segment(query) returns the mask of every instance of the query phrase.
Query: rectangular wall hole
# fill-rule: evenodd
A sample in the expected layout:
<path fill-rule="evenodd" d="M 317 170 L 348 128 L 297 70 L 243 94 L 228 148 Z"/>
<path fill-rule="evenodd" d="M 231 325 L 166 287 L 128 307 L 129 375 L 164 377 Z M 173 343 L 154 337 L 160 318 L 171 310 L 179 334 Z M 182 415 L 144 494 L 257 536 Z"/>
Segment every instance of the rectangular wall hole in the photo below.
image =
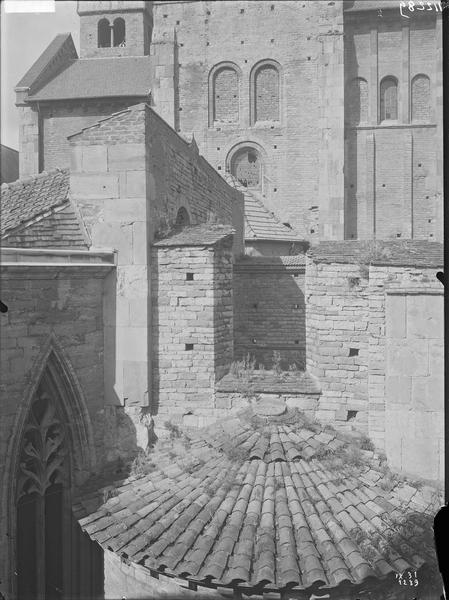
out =
<path fill-rule="evenodd" d="M 193 281 L 194 279 L 194 273 L 189 272 L 187 273 L 186 274 L 186 280 L 189 281 Z"/>
<path fill-rule="evenodd" d="M 357 348 L 349 348 L 349 357 L 358 356 L 359 354 L 359 349 Z"/>
<path fill-rule="evenodd" d="M 188 351 L 192 351 L 194 348 L 194 344 L 192 343 L 189 343 L 185 344 L 185 350 Z"/>
<path fill-rule="evenodd" d="M 347 412 L 347 416 L 346 421 L 350 421 L 355 419 L 358 411 L 354 410 L 348 410 Z"/>

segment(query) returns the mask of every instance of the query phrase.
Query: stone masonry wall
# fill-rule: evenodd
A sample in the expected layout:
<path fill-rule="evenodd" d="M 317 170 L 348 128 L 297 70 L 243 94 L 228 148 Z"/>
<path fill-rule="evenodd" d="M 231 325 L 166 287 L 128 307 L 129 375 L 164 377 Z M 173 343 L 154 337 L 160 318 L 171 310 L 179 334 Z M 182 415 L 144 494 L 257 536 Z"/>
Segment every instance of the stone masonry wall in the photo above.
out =
<path fill-rule="evenodd" d="M 102 118 L 111 115 L 139 102 L 138 98 L 134 99 L 130 98 L 126 100 L 82 101 L 84 102 L 68 101 L 53 102 L 42 107 L 41 112 L 42 121 L 41 130 L 41 146 L 43 150 L 43 157 L 42 166 L 45 171 L 50 169 L 70 167 L 71 148 L 67 137 L 77 133 L 83 129 L 92 125 Z"/>
<path fill-rule="evenodd" d="M 343 124 L 339 140 L 333 133 L 324 156 L 319 157 L 322 140 L 321 124 L 325 129 L 343 122 L 343 47 L 340 27 L 342 3 L 338 2 L 276 0 L 272 2 L 155 2 L 153 10 L 153 43 L 157 43 L 176 32 L 179 68 L 179 131 L 188 134 L 194 134 L 201 152 L 216 170 L 225 172 L 233 153 L 248 142 L 258 149 L 263 163 L 265 202 L 284 222 L 288 222 L 304 235 L 308 235 L 306 224 L 310 206 L 319 204 L 318 193 L 324 202 L 330 193 L 342 203 L 343 184 L 338 153 L 343 156 Z M 233 123 L 209 123 L 210 72 L 214 67 L 227 62 L 235 63 L 239 73 L 238 100 L 238 120 Z M 280 80 L 279 119 L 255 122 L 250 113 L 254 98 L 250 83 L 251 75 L 260 63 L 268 58 L 278 63 Z M 327 83 L 326 94 L 330 95 L 323 103 L 321 73 Z M 331 217 L 338 227 L 340 207 L 327 208 L 327 214 L 335 208 L 337 215 Z M 336 122 L 332 124 L 322 112 L 329 108 Z M 321 158 L 329 162 L 325 172 L 316 165 Z M 319 178 L 323 172 L 326 178 L 319 191 Z"/>
<path fill-rule="evenodd" d="M 306 340 L 307 370 L 317 378 L 322 390 L 317 418 L 343 424 L 347 421 L 368 432 L 368 383 L 369 299 L 368 280 L 363 275 L 358 264 L 317 263 L 307 259 L 305 291 L 306 297 Z"/>
<path fill-rule="evenodd" d="M 214 414 L 214 385 L 232 363 L 232 264 L 231 241 L 223 245 L 204 247 L 154 247 L 152 253 L 152 278 L 151 283 L 153 308 L 152 331 L 152 343 L 154 347 L 153 376 L 153 412 L 162 423 L 169 418 L 183 415 L 206 416 Z"/>
<path fill-rule="evenodd" d="M 165 233 L 175 221 L 177 212 L 183 206 L 189 214 L 191 224 L 199 224 L 209 221 L 224 224 L 232 224 L 235 230 L 234 247 L 236 253 L 243 253 L 243 195 L 228 184 L 199 153 L 195 141 L 188 143 L 170 127 L 153 110 L 148 110 L 146 146 L 147 150 L 148 193 L 151 200 L 151 221 L 156 232 Z"/>
<path fill-rule="evenodd" d="M 79 208 L 94 247 L 103 247 L 117 250 L 117 266 L 115 278 L 108 282 L 108 301 L 105 311 L 105 393 L 109 403 L 145 407 L 149 405 L 151 365 L 151 354 L 148 341 L 150 307 L 149 303 L 148 272 L 149 219 L 146 181 L 145 122 L 145 111 L 128 109 L 104 120 L 70 137 L 72 152 L 72 167 L 70 177 L 71 196 Z"/>
<path fill-rule="evenodd" d="M 234 252 L 240 252 L 243 247 L 243 196 L 229 186 L 198 153 L 195 144 L 186 142 L 146 105 L 140 104 L 107 118 L 71 137 L 72 153 L 71 194 L 80 209 L 94 247 L 112 247 L 118 251 L 117 277 L 110 294 L 111 302 L 107 309 L 106 326 L 106 351 L 114 347 L 114 353 L 107 357 L 106 392 L 112 403 L 119 401 L 128 405 L 149 406 L 151 390 L 151 356 L 153 345 L 148 337 L 151 326 L 150 256 L 149 249 L 155 234 L 166 234 L 174 224 L 178 209 L 183 206 L 189 213 L 192 224 L 215 220 L 221 223 L 232 224 L 236 230 Z"/>
<path fill-rule="evenodd" d="M 444 300 L 441 283 L 435 278 L 437 268 L 409 268 L 379 265 L 370 268 L 370 326 L 369 359 L 369 433 L 380 447 L 384 447 L 388 458 L 396 468 L 426 478 L 443 480 L 444 446 Z"/>
<path fill-rule="evenodd" d="M 318 379 L 322 392 L 316 416 L 344 428 L 352 425 L 368 433 L 378 448 L 385 450 L 391 465 L 409 474 L 432 479 L 442 479 L 444 450 L 443 417 L 443 380 L 444 376 L 443 353 L 443 293 L 440 282 L 435 278 L 437 267 L 419 267 L 396 264 L 370 264 L 315 262 L 309 259 L 306 274 L 306 314 L 307 370 Z"/>
<path fill-rule="evenodd" d="M 103 362 L 104 358 L 103 313 L 104 273 L 99 273 L 94 266 L 73 267 L 40 266 L 34 259 L 34 266 L 2 266 L 2 300 L 8 307 L 8 312 L 1 314 L 1 361 L 2 367 L 0 417 L 0 487 L 2 491 L 0 506 L 0 590 L 8 597 L 14 570 L 11 566 L 9 552 L 10 531 L 8 492 L 16 475 L 10 462 L 12 444 L 16 443 L 22 432 L 19 425 L 25 416 L 25 403 L 32 387 L 37 384 L 41 373 L 40 366 L 49 347 L 54 348 L 78 383 L 85 401 L 86 411 L 83 420 L 92 433 L 92 447 L 83 449 L 90 455 L 90 466 L 74 473 L 74 485 L 80 485 L 91 472 L 100 472 L 106 463 L 135 451 L 136 441 L 134 428 L 124 413 L 114 407 L 105 406 L 103 386 Z M 81 425 L 74 421 L 69 427 L 77 428 Z"/>
<path fill-rule="evenodd" d="M 345 13 L 345 79 L 347 83 L 345 114 L 347 129 L 345 166 L 346 212 L 345 218 L 346 238 L 368 239 L 374 237 L 381 239 L 400 237 L 442 241 L 442 122 L 440 71 L 441 73 L 441 13 L 434 11 L 417 12 L 415 18 L 404 20 L 396 10 L 385 10 L 382 19 L 373 19 L 369 12 Z M 380 122 L 379 107 L 380 83 L 385 76 L 394 76 L 398 82 L 398 120 Z M 413 81 L 417 75 L 425 75 L 431 80 L 427 111 L 418 119 L 410 112 L 413 105 Z M 365 89 L 365 107 L 361 111 L 359 98 L 352 98 L 350 92 L 358 89 L 350 84 L 356 78 L 363 78 Z M 361 121 L 357 112 L 364 115 Z"/>
<path fill-rule="evenodd" d="M 110 14 L 108 4 L 97 2 L 95 7 L 92 3 L 80 2 L 78 10 L 80 17 L 80 58 L 102 58 L 114 56 L 136 56 L 149 54 L 152 26 L 151 16 L 148 10 L 144 9 L 146 3 L 124 1 L 120 3 L 115 2 L 114 12 Z M 98 48 L 98 23 L 102 18 L 107 18 L 111 26 L 116 18 L 122 18 L 125 22 L 125 45 L 113 47 L 113 35 L 111 31 L 111 47 Z M 96 10 L 96 14 L 90 14 L 86 11 Z"/>
<path fill-rule="evenodd" d="M 237 262 L 234 268 L 234 346 L 235 360 L 241 360 L 249 354 L 268 369 L 273 365 L 274 352 L 279 352 L 282 360 L 281 366 L 286 369 L 294 363 L 301 369 L 305 367 L 305 303 L 304 298 L 305 270 L 303 266 L 287 267 L 278 259 L 278 264 L 273 264 L 273 260 L 265 265 L 261 263 L 259 259 L 255 261 L 246 256 L 243 261 Z"/>

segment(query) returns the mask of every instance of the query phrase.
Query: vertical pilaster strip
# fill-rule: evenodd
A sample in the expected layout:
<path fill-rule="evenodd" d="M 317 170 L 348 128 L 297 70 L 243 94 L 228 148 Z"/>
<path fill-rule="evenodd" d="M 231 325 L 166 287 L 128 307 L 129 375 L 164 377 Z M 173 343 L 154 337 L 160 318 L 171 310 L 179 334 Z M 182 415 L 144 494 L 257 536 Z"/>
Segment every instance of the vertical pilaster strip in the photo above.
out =
<path fill-rule="evenodd" d="M 413 185 L 412 181 L 413 177 L 413 168 L 412 161 L 413 157 L 412 152 L 412 131 L 408 131 L 404 133 L 404 143 L 402 155 L 402 171 L 403 175 L 402 196 L 402 212 L 403 216 L 401 230 L 402 237 L 409 239 L 413 237 L 413 225 L 413 210 L 412 191 Z"/>
<path fill-rule="evenodd" d="M 410 123 L 410 28 L 407 22 L 402 25 L 402 81 L 399 82 L 400 106 L 401 114 L 399 115 L 399 121 L 403 123 Z"/>
<path fill-rule="evenodd" d="M 379 120 L 378 109 L 378 87 L 379 89 L 378 80 L 378 34 L 377 25 L 371 29 L 370 40 L 370 52 L 371 56 L 370 65 L 370 75 L 369 90 L 370 104 L 369 108 L 370 110 L 369 119 L 372 125 L 377 125 Z"/>
<path fill-rule="evenodd" d="M 431 87 L 436 91 L 432 94 L 433 104 L 431 114 L 431 118 L 437 125 L 435 134 L 436 144 L 436 169 L 434 187 L 436 193 L 435 212 L 435 222 L 434 239 L 439 242 L 443 242 L 443 174 L 444 170 L 443 155 L 443 141 L 444 137 L 443 122 L 443 52 L 442 43 L 443 39 L 442 22 L 442 13 L 436 12 L 435 39 L 436 60 L 433 62 L 435 71 L 433 75 L 434 85 L 431 80 Z"/>
<path fill-rule="evenodd" d="M 368 133 L 366 140 L 366 222 L 366 238 L 371 239 L 375 238 L 375 222 L 376 218 L 375 213 L 375 170 L 376 166 L 375 153 L 375 133 Z"/>

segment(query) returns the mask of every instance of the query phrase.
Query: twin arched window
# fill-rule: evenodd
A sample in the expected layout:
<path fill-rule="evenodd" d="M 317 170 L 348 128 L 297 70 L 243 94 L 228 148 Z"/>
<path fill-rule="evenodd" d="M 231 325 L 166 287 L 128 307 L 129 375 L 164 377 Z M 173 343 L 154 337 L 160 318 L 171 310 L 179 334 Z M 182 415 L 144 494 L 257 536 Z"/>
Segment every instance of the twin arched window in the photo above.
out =
<path fill-rule="evenodd" d="M 122 47 L 126 45 L 126 39 L 125 37 L 126 33 L 125 22 L 123 18 L 120 17 L 115 19 L 112 26 L 106 18 L 101 19 L 98 23 L 98 30 L 97 34 L 98 46 L 100 48 L 107 48 L 112 46 L 117 47 Z"/>
<path fill-rule="evenodd" d="M 238 124 L 240 116 L 240 90 L 241 70 L 233 63 L 228 62 L 217 65 L 211 70 L 209 78 L 209 125 L 231 123 Z M 280 83 L 279 66 L 275 61 L 267 60 L 256 65 L 252 70 L 250 76 L 250 117 L 252 125 L 259 122 L 275 122 L 280 120 Z"/>
<path fill-rule="evenodd" d="M 347 95 L 346 105 L 347 115 L 347 121 L 353 125 L 357 125 L 368 121 L 368 82 L 363 78 L 358 77 L 351 80 L 348 85 L 346 93 Z M 412 121 L 429 122 L 431 117 L 430 110 L 430 80 L 428 76 L 423 74 L 419 74 L 414 77 L 411 83 L 411 115 Z M 394 120 L 398 120 L 398 80 L 392 76 L 387 76 L 381 80 L 379 92 L 380 96 L 380 122 Z"/>

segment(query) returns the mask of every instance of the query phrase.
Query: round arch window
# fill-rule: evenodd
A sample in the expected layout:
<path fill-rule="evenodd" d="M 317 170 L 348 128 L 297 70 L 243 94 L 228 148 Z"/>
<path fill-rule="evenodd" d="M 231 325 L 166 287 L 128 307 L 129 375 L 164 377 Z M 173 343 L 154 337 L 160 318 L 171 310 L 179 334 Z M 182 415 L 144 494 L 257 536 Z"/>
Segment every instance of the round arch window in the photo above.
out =
<path fill-rule="evenodd" d="M 254 188 L 260 187 L 262 178 L 262 165 L 259 152 L 255 149 L 250 147 L 245 147 L 240 150 L 232 157 L 230 167 L 231 172 L 245 187 Z"/>

